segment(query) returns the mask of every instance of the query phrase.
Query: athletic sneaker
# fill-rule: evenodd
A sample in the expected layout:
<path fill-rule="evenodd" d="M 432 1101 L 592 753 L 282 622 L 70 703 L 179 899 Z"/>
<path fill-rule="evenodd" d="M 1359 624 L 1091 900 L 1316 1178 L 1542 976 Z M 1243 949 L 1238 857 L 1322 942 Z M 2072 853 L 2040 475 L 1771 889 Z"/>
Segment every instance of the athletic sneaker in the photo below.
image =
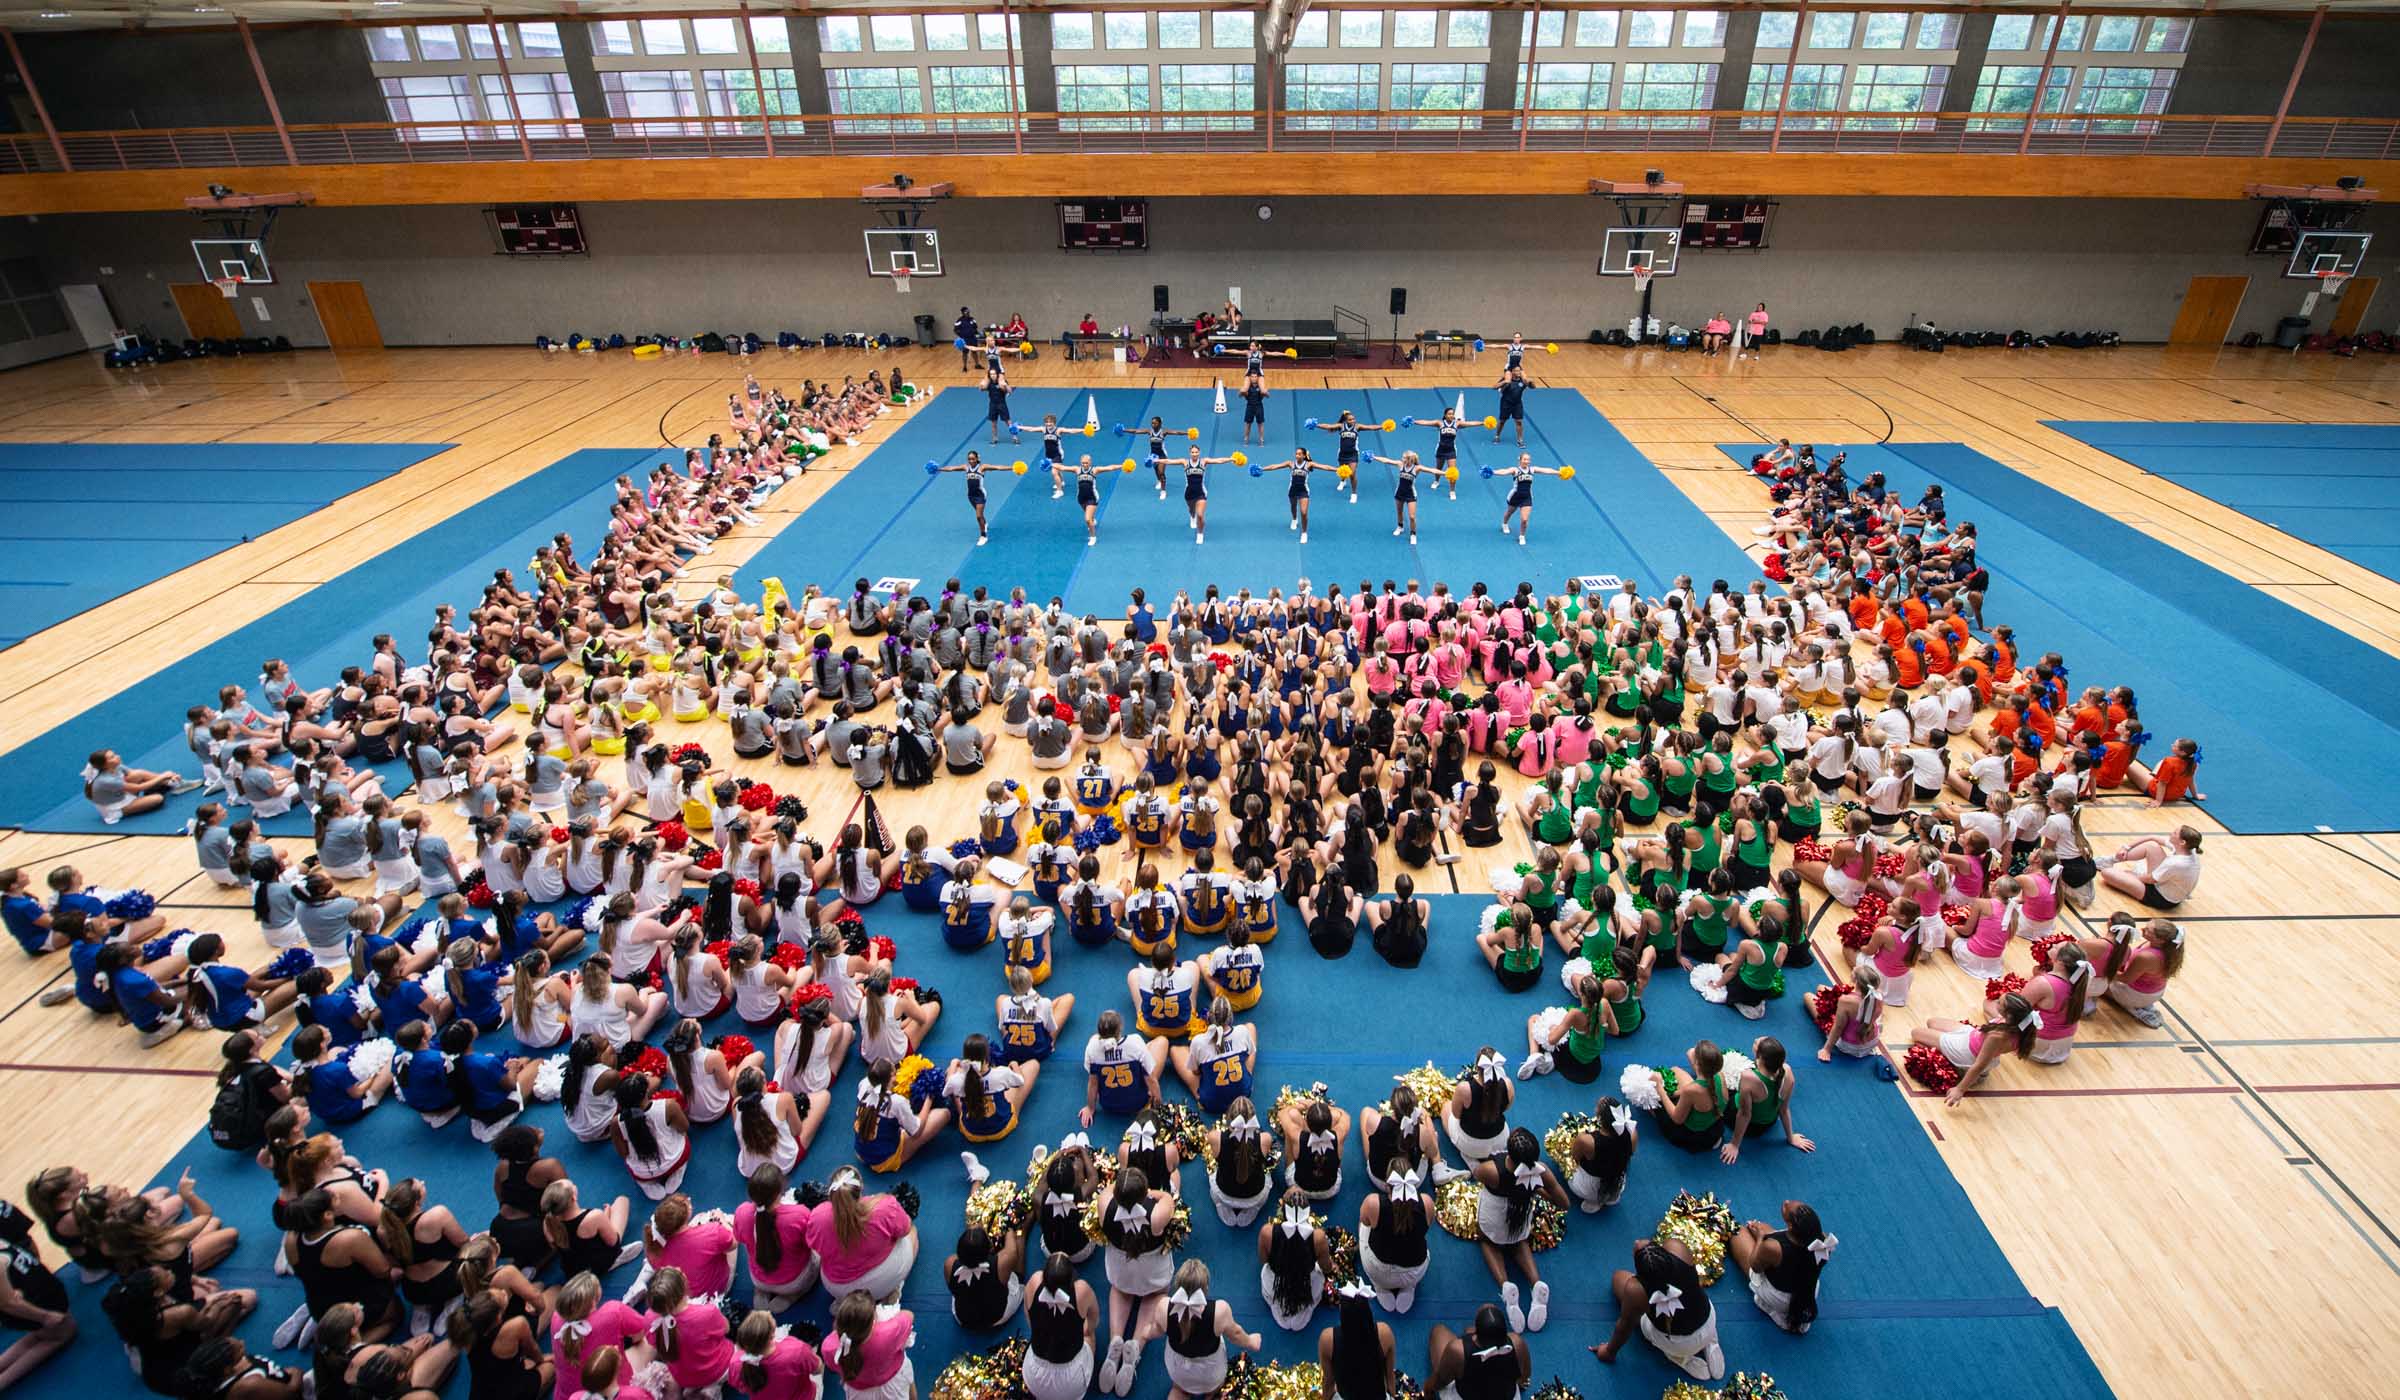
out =
<path fill-rule="evenodd" d="M 1055 487 L 1051 495 L 1051 499 L 1061 499 L 1063 496 L 1063 490 Z"/>
<path fill-rule="evenodd" d="M 1087 547 L 1096 545 L 1096 536 L 1087 536 Z"/>
<path fill-rule="evenodd" d="M 1545 1327 L 1548 1315 L 1549 1285 L 1545 1282 L 1536 1282 L 1532 1292 L 1532 1302 L 1526 1313 L 1526 1332 L 1539 1332 Z"/>
<path fill-rule="evenodd" d="M 1510 527 L 1504 522 L 1499 527 L 1499 532 L 1505 536 L 1510 533 Z"/>
<path fill-rule="evenodd" d="M 1309 538 L 1307 532 L 1302 532 L 1299 536 L 1299 542 L 1303 544 L 1307 543 Z"/>
<path fill-rule="evenodd" d="M 2163 1016 L 2155 1006 L 2130 1009 L 2130 1013 L 2139 1023 L 2152 1028 L 2164 1028 Z"/>
<path fill-rule="evenodd" d="M 979 535 L 977 542 L 978 547 L 988 544 L 988 536 Z"/>
<path fill-rule="evenodd" d="M 37 1005 L 44 1007 L 51 1007 L 64 1004 L 74 998 L 74 987 L 70 984 L 63 984 L 43 991 L 37 999 Z"/>
<path fill-rule="evenodd" d="M 1555 1064 L 1553 1056 L 1547 1052 L 1531 1052 L 1516 1070 L 1516 1077 L 1522 1080 L 1528 1080 L 1551 1071 Z"/>
<path fill-rule="evenodd" d="M 1397 537 L 1403 534 L 1403 527 L 1396 526 L 1392 532 L 1392 536 Z"/>
<path fill-rule="evenodd" d="M 1204 534 L 1195 532 L 1195 545 L 1204 543 Z"/>
<path fill-rule="evenodd" d="M 1408 537 L 1409 544 L 1413 547 L 1417 545 L 1418 541 L 1416 535 L 1412 533 Z"/>
<path fill-rule="evenodd" d="M 959 1155 L 971 1188 L 981 1188 L 989 1179 L 991 1174 L 989 1168 L 982 1164 L 976 1154 L 971 1151 L 962 1151 Z"/>
<path fill-rule="evenodd" d="M 195 779 L 186 778 L 179 781 L 172 791 L 174 795 L 180 796 L 189 794 L 193 792 L 205 790 L 207 785 Z"/>
<path fill-rule="evenodd" d="M 1298 520 L 1295 518 L 1287 521 L 1287 531 L 1296 531 L 1298 528 Z"/>
<path fill-rule="evenodd" d="M 138 1040 L 140 1047 L 145 1049 L 152 1048 L 163 1043 L 181 1031 L 184 1025 L 180 1017 L 166 1019 L 154 1028 L 142 1034 Z"/>
<path fill-rule="evenodd" d="M 1518 1285 L 1512 1281 L 1504 1284 L 1502 1290 L 1502 1298 L 1510 1331 L 1522 1333 L 1525 1329 L 1526 1318 L 1521 1307 Z"/>

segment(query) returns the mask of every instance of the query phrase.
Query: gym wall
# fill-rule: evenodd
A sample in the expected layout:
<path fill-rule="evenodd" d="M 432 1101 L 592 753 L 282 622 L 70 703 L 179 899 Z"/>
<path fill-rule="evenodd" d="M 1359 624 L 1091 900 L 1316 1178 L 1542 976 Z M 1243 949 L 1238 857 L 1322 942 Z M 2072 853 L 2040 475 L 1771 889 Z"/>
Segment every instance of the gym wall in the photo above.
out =
<path fill-rule="evenodd" d="M 961 200 L 933 211 L 949 273 L 903 296 L 865 273 L 862 206 L 839 201 L 582 204 L 591 257 L 562 259 L 502 258 L 478 207 L 307 208 L 285 216 L 269 243 L 277 284 L 251 290 L 236 304 L 248 331 L 323 343 L 303 285 L 311 278 L 362 280 L 390 345 L 513 344 L 547 333 L 907 331 L 920 311 L 945 329 L 963 303 L 990 320 L 1018 310 L 1046 337 L 1090 310 L 1106 326 L 1146 322 L 1153 283 L 1169 283 L 1179 313 L 1215 306 L 1235 284 L 1254 317 L 1325 317 L 1336 303 L 1363 314 L 1377 337 L 1391 334 L 1387 288 L 1410 288 L 1402 334 L 1437 327 L 1565 340 L 1626 322 L 1639 304 L 1629 280 L 1594 275 L 1600 232 L 1615 216 L 1602 199 L 1276 198 L 1271 221 L 1257 219 L 1255 199 L 1154 199 L 1148 254 L 1061 253 L 1049 200 Z M 2254 281 L 2234 331 L 2271 329 L 2305 294 L 2275 260 L 2243 255 L 2260 207 L 2247 202 L 1816 198 L 1783 200 L 1765 253 L 1688 252 L 1680 276 L 1658 279 L 1654 314 L 1691 325 L 1765 301 L 1783 330 L 1861 321 L 1888 338 L 1915 320 L 1957 329 L 2116 330 L 2132 341 L 2163 340 L 2191 276 L 2248 274 Z M 52 216 L 8 228 L 41 244 L 54 282 L 101 282 L 126 326 L 181 337 L 166 284 L 198 280 L 188 243 L 201 229 L 183 215 Z M 2369 226 L 2383 236 L 2365 271 L 2390 274 L 2400 253 L 2400 215 L 2378 210 Z M 2385 298 L 2371 325 L 2400 322 L 2400 299 Z M 272 320 L 258 323 L 250 295 L 264 296 Z"/>

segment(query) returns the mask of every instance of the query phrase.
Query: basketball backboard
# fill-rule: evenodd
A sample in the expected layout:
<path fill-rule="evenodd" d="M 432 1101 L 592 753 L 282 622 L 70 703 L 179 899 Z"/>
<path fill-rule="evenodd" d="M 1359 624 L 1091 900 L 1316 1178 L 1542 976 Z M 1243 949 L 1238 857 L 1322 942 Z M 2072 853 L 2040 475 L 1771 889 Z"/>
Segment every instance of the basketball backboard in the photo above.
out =
<path fill-rule="evenodd" d="M 2318 279 L 2329 275 L 2352 276 L 2358 272 L 2372 239 L 2371 233 L 2348 230 L 2298 230 L 2296 234 L 2291 255 L 2284 276 L 2291 279 Z"/>
<path fill-rule="evenodd" d="M 192 240 L 192 246 L 202 277 L 213 282 L 230 280 L 239 283 L 269 284 L 274 281 L 261 239 L 204 238 Z"/>
<path fill-rule="evenodd" d="M 871 276 L 891 277 L 896 266 L 906 266 L 914 278 L 943 276 L 938 230 L 929 228 L 874 227 L 863 231 L 868 270 Z"/>
<path fill-rule="evenodd" d="M 1602 276 L 1630 276 L 1637 265 L 1646 267 L 1652 275 L 1674 275 L 1681 242 L 1681 230 L 1671 226 L 1620 226 L 1605 229 L 1598 273 Z"/>

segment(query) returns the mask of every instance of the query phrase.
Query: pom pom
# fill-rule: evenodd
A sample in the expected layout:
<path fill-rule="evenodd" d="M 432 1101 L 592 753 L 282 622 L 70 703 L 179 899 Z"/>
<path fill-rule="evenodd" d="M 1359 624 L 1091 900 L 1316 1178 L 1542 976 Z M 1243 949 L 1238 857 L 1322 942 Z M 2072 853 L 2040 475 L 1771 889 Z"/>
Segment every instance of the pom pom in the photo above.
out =
<path fill-rule="evenodd" d="M 724 1056 L 729 1066 L 735 1066 L 757 1052 L 756 1044 L 746 1035 L 736 1033 L 723 1036 L 714 1047 Z"/>
<path fill-rule="evenodd" d="M 897 954 L 896 945 L 890 938 L 882 936 L 873 936 L 866 943 L 866 953 L 873 960 L 889 963 L 895 960 Z"/>
<path fill-rule="evenodd" d="M 1882 851 L 1876 855 L 1874 863 L 1874 872 L 1877 877 L 1888 879 L 1897 879 L 1902 877 L 1905 871 L 1905 857 L 1902 853 L 1894 851 Z"/>
<path fill-rule="evenodd" d="M 832 994 L 829 986 L 821 982 L 808 982 L 796 988 L 792 994 L 790 1004 L 795 1015 L 810 1002 L 830 1000 Z"/>
<path fill-rule="evenodd" d="M 683 823 L 678 820 L 669 820 L 659 824 L 656 830 L 656 834 L 663 848 L 671 852 L 679 852 L 685 849 L 689 842 L 689 834 Z"/>
<path fill-rule="evenodd" d="M 1029 468 L 1027 463 L 1022 460 L 1017 460 L 1011 463 L 1010 471 L 1015 475 L 1022 476 L 1027 474 Z"/>
<path fill-rule="evenodd" d="M 712 848 L 703 852 L 694 862 L 694 869 L 713 872 L 722 868 L 724 859 L 722 850 Z"/>
<path fill-rule="evenodd" d="M 1984 997 L 1987 1002 L 1996 1001 L 2009 994 L 2021 992 L 2026 985 L 2026 977 L 2015 973 L 2005 973 L 1998 977 L 1987 979 L 1984 984 Z"/>
<path fill-rule="evenodd" d="M 954 859 L 963 860 L 978 857 L 982 854 L 982 847 L 979 839 L 971 837 L 952 842 L 948 851 Z"/>
<path fill-rule="evenodd" d="M 284 950 L 259 973 L 268 980 L 286 980 L 295 978 L 314 964 L 314 956 L 310 949 L 304 946 Z M 149 960 L 145 944 L 145 961 Z"/>
<path fill-rule="evenodd" d="M 1972 906 L 1964 904 L 1950 904 L 1942 907 L 1939 912 L 1939 917 L 1955 933 L 1963 934 L 1969 931 L 1973 920 Z"/>
<path fill-rule="evenodd" d="M 912 977 L 896 977 L 892 979 L 891 988 L 895 994 L 903 992 L 914 992 L 918 990 L 919 984 L 918 980 Z"/>
<path fill-rule="evenodd" d="M 1572 481 L 1576 474 L 1576 469 L 1572 464 L 1560 466 L 1558 473 L 1561 481 Z"/>
<path fill-rule="evenodd" d="M 1379 425 L 1380 430 L 1386 432 L 1391 432 L 1396 430 L 1397 426 L 1396 420 L 1391 418 L 1382 419 Z"/>
<path fill-rule="evenodd" d="M 396 1053 L 396 1046 L 389 1038 L 375 1037 L 363 1041 L 349 1050 L 345 1056 L 348 1066 L 355 1077 L 362 1080 L 373 1078 L 389 1068 Z"/>
<path fill-rule="evenodd" d="M 141 947 L 141 962 L 148 963 L 178 953 L 197 936 L 195 931 L 187 928 L 174 930 L 147 941 Z M 298 969 L 302 971 L 315 960 L 307 948 L 291 950 L 300 953 L 309 961 Z M 298 970 L 287 975 L 298 976 Z"/>
<path fill-rule="evenodd" d="M 1820 1033 L 1830 1032 L 1840 999 L 1855 990 L 1853 984 L 1836 982 L 1819 987 L 1810 993 L 1807 1000 L 1809 1013 Z"/>
<path fill-rule="evenodd" d="M 1634 1108 L 1655 1111 L 1663 1105 L 1661 1089 L 1650 1067 L 1636 1064 L 1627 1067 L 1620 1076 L 1619 1097 Z"/>
<path fill-rule="evenodd" d="M 1532 1400 L 1584 1400 L 1583 1393 L 1554 1375 L 1550 1381 L 1533 1392 Z"/>
<path fill-rule="evenodd" d="M 808 951 L 795 941 L 780 942 L 767 959 L 770 964 L 794 973 L 808 964 Z"/>
<path fill-rule="evenodd" d="M 110 917 L 123 921 L 135 921 L 149 917 L 155 910 L 157 902 L 154 896 L 145 891 L 134 890 L 124 892 L 108 900 L 104 906 L 105 913 Z"/>
<path fill-rule="evenodd" d="M 589 896 L 584 896 L 570 902 L 558 913 L 557 920 L 561 927 L 581 927 L 591 918 L 593 909 L 600 902 Z"/>
<path fill-rule="evenodd" d="M 1486 415 L 1481 421 L 1483 427 L 1489 430 L 1497 430 L 1500 421 L 1493 415 Z"/>
<path fill-rule="evenodd" d="M 1471 1177 L 1461 1176 L 1446 1182 L 1434 1192 L 1434 1217 L 1445 1231 L 1462 1240 L 1479 1241 L 1482 1236 L 1476 1207 L 1481 1187 Z M 1526 1243 L 1533 1252 L 1540 1253 L 1554 1248 L 1564 1239 L 1565 1215 L 1545 1198 L 1536 1196 L 1530 1230 Z"/>
<path fill-rule="evenodd" d="M 1956 1085 L 1962 1077 L 1962 1073 L 1941 1050 L 1934 1046 L 1912 1045 L 1906 1053 L 1903 1066 L 1909 1077 L 1929 1090 L 1945 1093 Z"/>
<path fill-rule="evenodd" d="M 921 1196 L 913 1183 L 903 1181 L 896 1184 L 890 1194 L 903 1208 L 913 1220 L 918 1216 L 922 1208 Z M 906 1061 L 900 1068 L 907 1069 Z"/>
<path fill-rule="evenodd" d="M 1022 1229 L 1032 1221 L 1034 1199 L 1026 1186 L 1016 1181 L 996 1177 L 969 1193 L 964 1211 L 964 1219 L 969 1226 L 980 1227 L 994 1240 L 1002 1239 Z"/>
<path fill-rule="evenodd" d="M 1577 1168 L 1573 1145 L 1574 1138 L 1580 1133 L 1597 1130 L 1600 1126 L 1598 1119 L 1589 1114 L 1569 1110 L 1543 1137 L 1544 1149 L 1562 1182 L 1569 1178 Z"/>
<path fill-rule="evenodd" d="M 788 818 L 796 821 L 806 819 L 808 812 L 805 804 L 798 796 L 782 796 L 775 802 L 773 810 L 775 816 L 780 819 Z"/>
<path fill-rule="evenodd" d="M 1482 478 L 1488 480 L 1493 479 L 1495 475 L 1495 471 L 1493 467 L 1487 464 L 1479 467 L 1479 473 Z"/>
<path fill-rule="evenodd" d="M 545 1103 L 558 1101 L 562 1094 L 568 1058 L 564 1053 L 547 1057 L 537 1069 L 532 1087 L 533 1096 L 536 1101 Z"/>
<path fill-rule="evenodd" d="M 554 826 L 549 829 L 549 840 L 554 843 L 564 843 L 570 841 L 572 834 L 566 826 Z"/>
<path fill-rule="evenodd" d="M 473 908 L 482 909 L 490 909 L 496 902 L 496 896 L 484 879 L 478 877 L 469 887 L 465 893 L 466 902 Z"/>
<path fill-rule="evenodd" d="M 1715 1005 L 1725 1004 L 1728 994 L 1724 985 L 1720 968 L 1711 962 L 1694 966 L 1689 972 L 1689 981 L 1692 988 L 1703 1000 Z"/>
<path fill-rule="evenodd" d="M 1312 430 L 1319 427 L 1319 420 L 1313 416 L 1303 419 L 1302 428 Z"/>
<path fill-rule="evenodd" d="M 929 1400 L 1023 1400 L 1022 1372 L 1029 1341 L 1022 1337 L 1012 1337 L 987 1350 L 959 1356 L 942 1369 L 932 1387 Z"/>
<path fill-rule="evenodd" d="M 631 1053 L 620 1055 L 620 1072 L 624 1074 L 640 1074 L 656 1079 L 666 1076 L 671 1068 L 665 1053 L 657 1047 L 641 1042 L 636 1042 L 625 1048 Z"/>
<path fill-rule="evenodd" d="M 1653 1237 L 1661 1242 L 1680 1241 L 1685 1245 L 1705 1287 L 1715 1285 L 1724 1275 L 1728 1242 L 1738 1226 L 1732 1211 L 1712 1194 L 1695 1196 L 1688 1192 L 1679 1192 L 1663 1215 Z"/>
<path fill-rule="evenodd" d="M 1441 1070 L 1430 1062 L 1396 1076 L 1395 1082 L 1407 1085 L 1413 1092 L 1422 1110 L 1437 1117 L 1447 1110 L 1459 1077 Z"/>
<path fill-rule="evenodd" d="M 774 808 L 778 799 L 772 787 L 764 783 L 753 783 L 741 791 L 737 800 L 739 808 L 753 812 L 763 812 Z"/>
<path fill-rule="evenodd" d="M 1795 862 L 1812 862 L 1820 864 L 1829 864 L 1832 857 L 1831 848 L 1821 840 L 1814 838 L 1806 838 L 1794 843 L 1793 858 Z"/>
<path fill-rule="evenodd" d="M 736 879 L 734 883 L 734 891 L 737 895 L 755 901 L 761 898 L 762 892 L 756 880 L 745 877 Z"/>
<path fill-rule="evenodd" d="M 687 763 L 696 762 L 705 769 L 713 766 L 713 761 L 707 750 L 696 741 L 680 745 L 670 750 L 669 762 L 679 767 Z"/>
<path fill-rule="evenodd" d="M 2030 946 L 2033 968 L 2038 972 L 2047 970 L 2052 956 L 2058 947 L 2076 941 L 2073 935 L 2066 933 L 2054 933 L 2033 941 Z"/>

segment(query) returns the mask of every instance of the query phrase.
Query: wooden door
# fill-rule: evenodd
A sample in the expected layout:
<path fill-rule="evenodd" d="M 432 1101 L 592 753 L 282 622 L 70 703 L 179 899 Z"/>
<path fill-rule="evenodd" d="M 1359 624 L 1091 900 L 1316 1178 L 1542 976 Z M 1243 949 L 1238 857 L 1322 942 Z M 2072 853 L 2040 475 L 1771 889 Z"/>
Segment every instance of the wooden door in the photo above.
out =
<path fill-rule="evenodd" d="M 2168 338 L 2169 345 L 2218 347 L 2226 341 L 2250 280 L 2245 276 L 2203 277 L 2192 278 Z"/>
<path fill-rule="evenodd" d="M 362 284 L 355 281 L 311 281 L 306 284 L 310 299 L 316 310 L 329 347 L 335 349 L 378 349 L 384 346 L 379 329 Z"/>
<path fill-rule="evenodd" d="M 171 284 L 170 291 L 186 325 L 188 335 L 195 339 L 233 339 L 244 334 L 231 299 L 225 298 L 213 283 Z"/>
<path fill-rule="evenodd" d="M 2343 291 L 2328 333 L 2336 338 L 2359 333 L 2377 291 L 2379 278 L 2361 276 L 2352 278 Z"/>

